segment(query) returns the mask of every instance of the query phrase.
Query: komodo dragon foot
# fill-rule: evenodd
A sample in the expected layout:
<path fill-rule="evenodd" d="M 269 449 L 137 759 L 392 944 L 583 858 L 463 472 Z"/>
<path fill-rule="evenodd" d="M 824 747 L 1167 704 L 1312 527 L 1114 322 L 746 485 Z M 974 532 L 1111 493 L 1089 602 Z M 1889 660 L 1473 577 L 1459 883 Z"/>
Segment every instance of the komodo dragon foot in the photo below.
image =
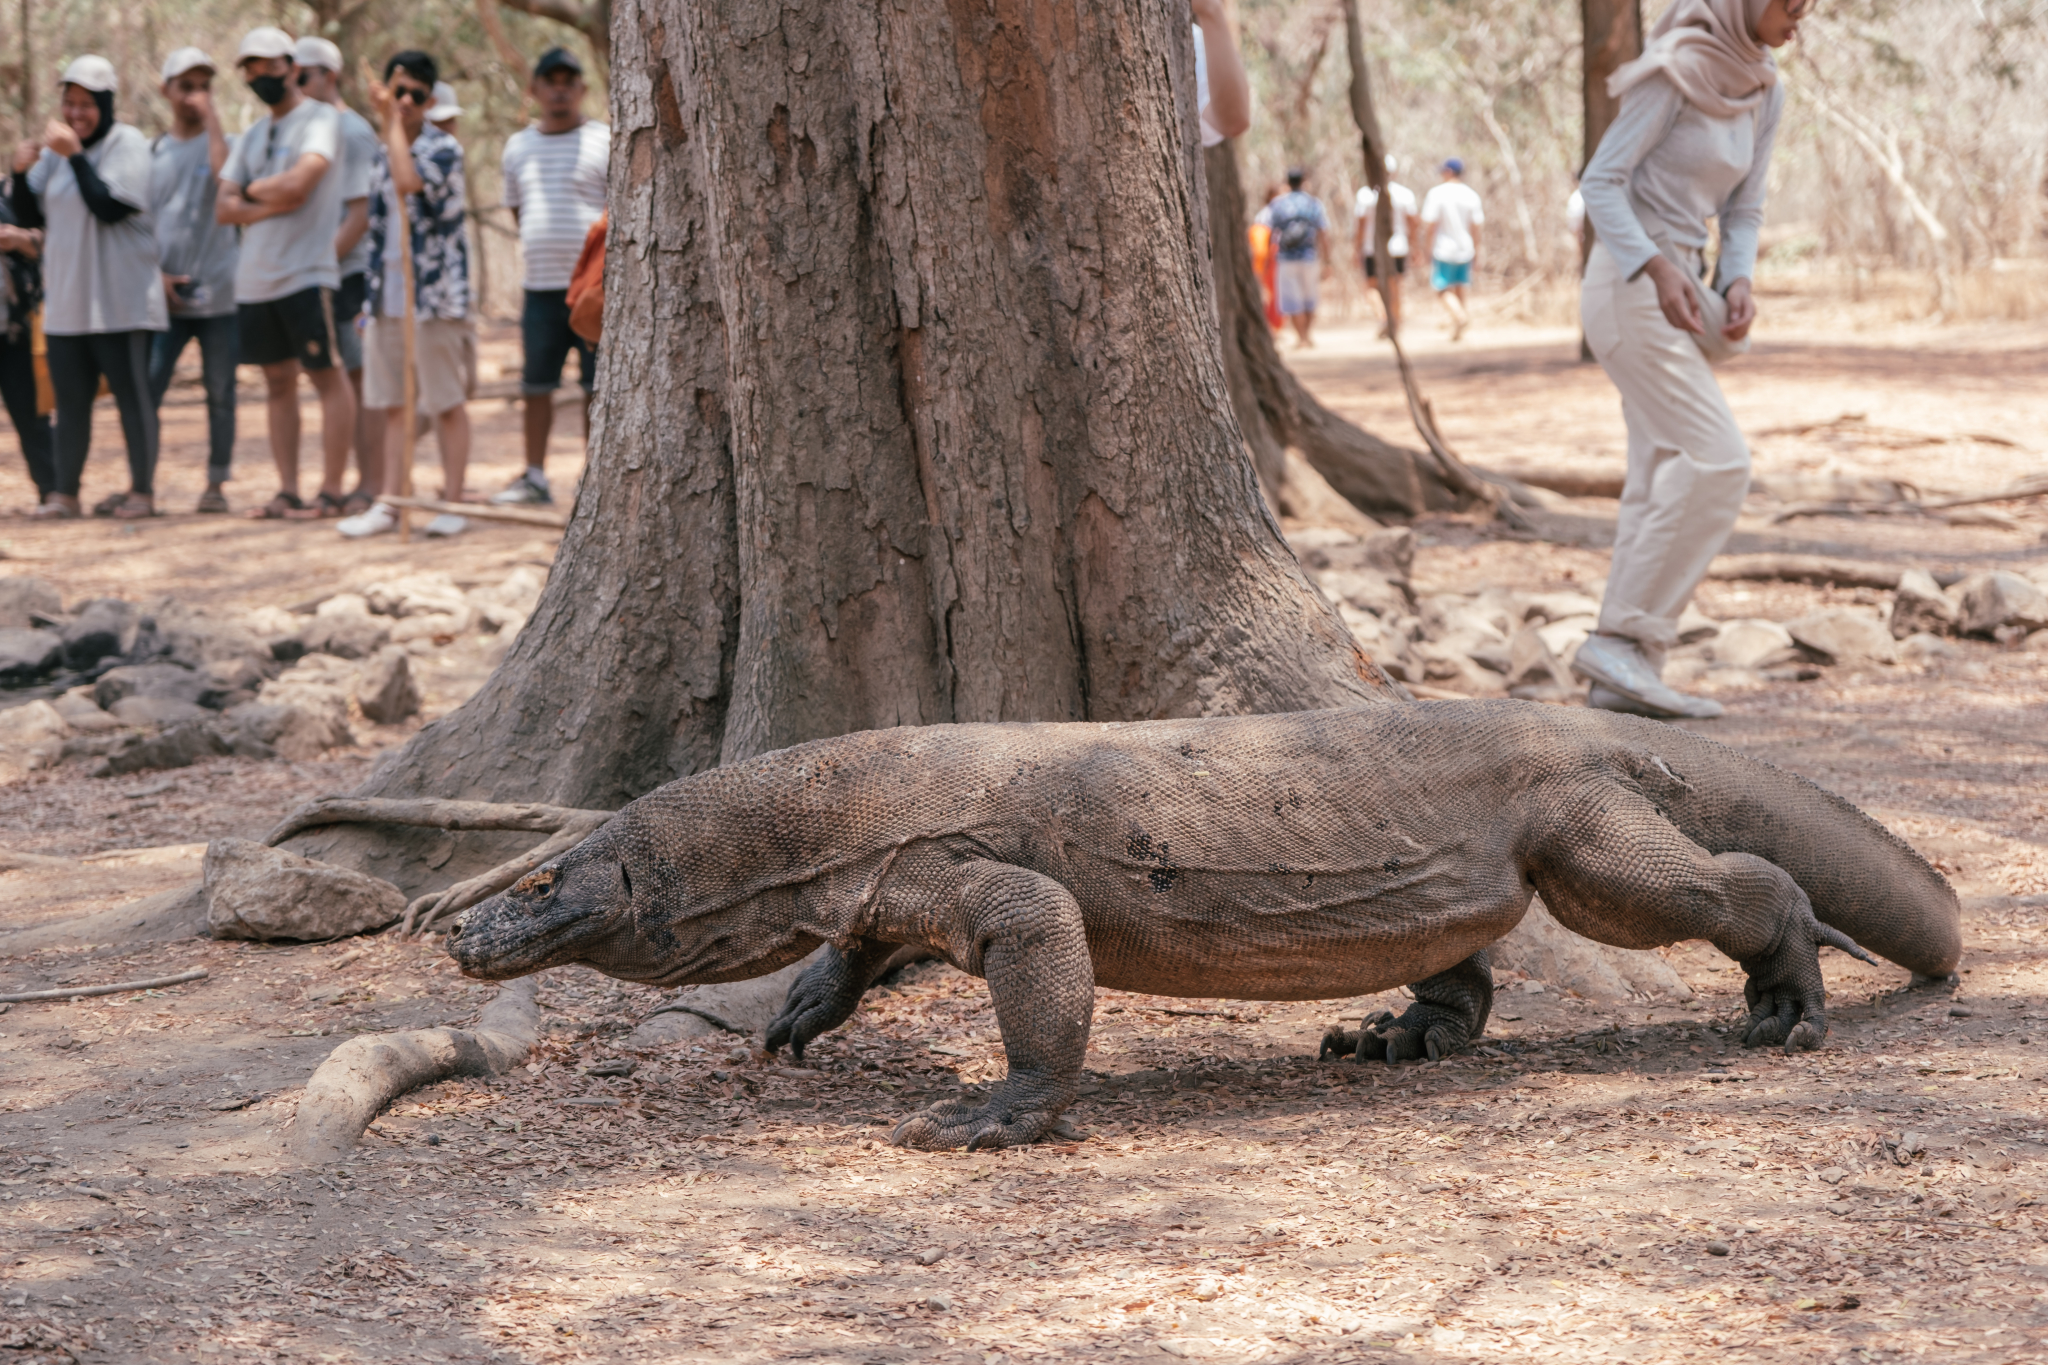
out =
<path fill-rule="evenodd" d="M 1822 944 L 1834 947 L 1872 965 L 1882 965 L 1846 935 L 1816 919 L 1804 893 L 1795 893 L 1778 939 L 1763 952 L 1739 961 L 1747 976 L 1744 993 L 1751 1012 L 1743 1046 L 1753 1048 L 1782 1044 L 1786 1053 L 1817 1049 L 1827 1036 L 1826 992 L 1817 952 Z"/>
<path fill-rule="evenodd" d="M 1398 1017 L 1384 1010 L 1366 1018 L 1358 1033 L 1332 1028 L 1322 1041 L 1321 1054 L 1323 1058 L 1353 1056 L 1359 1061 L 1383 1060 L 1389 1063 L 1426 1058 L 1435 1061 L 1465 1046 L 1481 1034 L 1490 1012 L 1492 989 L 1489 955 L 1483 950 L 1450 969 L 1412 985 L 1415 1002 Z"/>

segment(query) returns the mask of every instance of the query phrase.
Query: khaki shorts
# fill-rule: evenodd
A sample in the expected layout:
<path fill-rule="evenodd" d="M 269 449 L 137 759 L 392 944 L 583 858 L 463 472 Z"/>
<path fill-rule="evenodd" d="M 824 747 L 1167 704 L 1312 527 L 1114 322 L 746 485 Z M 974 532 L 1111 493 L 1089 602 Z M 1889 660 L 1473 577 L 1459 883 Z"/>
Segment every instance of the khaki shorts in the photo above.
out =
<path fill-rule="evenodd" d="M 415 323 L 415 356 L 418 381 L 417 410 L 432 417 L 462 405 L 472 389 L 475 373 L 473 332 L 467 320 L 421 319 Z M 403 331 L 399 320 L 378 316 L 371 321 L 365 344 L 363 402 L 366 407 L 394 409 L 403 402 Z"/>

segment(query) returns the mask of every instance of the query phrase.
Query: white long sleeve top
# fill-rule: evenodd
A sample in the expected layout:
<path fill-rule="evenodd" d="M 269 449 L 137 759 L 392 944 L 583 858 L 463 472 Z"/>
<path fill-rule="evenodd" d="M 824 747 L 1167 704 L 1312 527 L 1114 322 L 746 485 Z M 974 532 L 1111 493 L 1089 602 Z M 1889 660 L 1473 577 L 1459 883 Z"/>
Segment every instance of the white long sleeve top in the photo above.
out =
<path fill-rule="evenodd" d="M 1757 108 L 1724 118 L 1710 117 L 1688 102 L 1664 75 L 1656 74 L 1628 90 L 1580 183 L 1587 217 L 1628 280 L 1634 278 L 1660 250 L 1650 230 L 1638 216 L 1637 207 L 1672 244 L 1699 251 L 1708 243 L 1707 218 L 1718 217 L 1720 238 L 1715 287 L 1723 290 L 1736 279 L 1753 277 L 1770 160 L 1786 96 L 1782 83 L 1773 85 Z"/>

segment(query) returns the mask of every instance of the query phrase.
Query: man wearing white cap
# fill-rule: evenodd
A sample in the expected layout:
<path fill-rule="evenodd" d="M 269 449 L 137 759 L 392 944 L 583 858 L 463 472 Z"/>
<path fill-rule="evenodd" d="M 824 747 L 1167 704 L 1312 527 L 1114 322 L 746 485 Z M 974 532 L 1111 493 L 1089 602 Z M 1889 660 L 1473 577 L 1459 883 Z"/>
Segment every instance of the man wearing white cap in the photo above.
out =
<path fill-rule="evenodd" d="M 237 69 L 270 111 L 243 135 L 223 169 L 217 205 L 218 221 L 244 228 L 236 281 L 241 359 L 264 369 L 272 451 L 281 491 L 251 516 L 278 520 L 342 514 L 341 487 L 354 434 L 355 402 L 341 363 L 333 300 L 340 281 L 335 235 L 342 204 L 340 117 L 331 106 L 308 98 L 296 83 L 295 41 L 275 27 L 258 27 L 245 35 L 238 50 Z M 322 405 L 323 473 L 317 508 L 308 506 L 299 495 L 298 451 L 300 431 L 297 378 L 302 371 L 311 379 Z"/>
<path fill-rule="evenodd" d="M 117 78 L 109 60 L 87 55 L 72 62 L 61 78 L 60 116 L 47 124 L 41 143 L 23 142 L 15 151 L 12 208 L 24 227 L 44 227 L 44 326 L 51 383 L 57 400 L 54 484 L 36 515 L 61 518 L 79 516 L 79 488 L 91 441 L 93 405 L 103 378 L 116 400 L 128 453 L 129 488 L 96 504 L 95 514 L 135 519 L 155 515 L 153 481 L 157 452 L 156 414 L 147 383 L 151 335 L 169 325 L 150 204 L 150 151 L 140 131 L 113 118 Z"/>
<path fill-rule="evenodd" d="M 457 121 L 467 111 L 459 104 L 455 88 L 448 81 L 437 81 L 433 87 L 434 103 L 428 110 L 427 121 L 453 137 L 458 134 Z"/>
<path fill-rule="evenodd" d="M 357 405 L 354 445 L 358 464 L 358 485 L 342 501 L 348 516 L 368 510 L 379 490 L 383 431 L 382 413 L 365 412 L 362 406 L 363 344 L 360 317 L 367 294 L 368 244 L 368 198 L 371 175 L 382 154 L 380 139 L 367 120 L 346 105 L 339 92 L 343 58 L 338 46 L 325 38 L 307 36 L 298 39 L 295 49 L 298 84 L 309 98 L 334 108 L 341 120 L 342 158 L 338 168 L 343 208 L 335 243 L 341 282 L 335 297 L 337 340 Z"/>
<path fill-rule="evenodd" d="M 152 405 L 159 407 L 181 356 L 191 341 L 199 342 L 209 430 L 208 485 L 195 510 L 205 514 L 228 511 L 223 486 L 229 477 L 235 437 L 235 375 L 238 345 L 234 277 L 238 255 L 238 234 L 215 219 L 219 173 L 231 153 L 233 140 L 224 133 L 210 94 L 216 66 L 208 54 L 194 46 L 172 51 L 162 67 L 162 90 L 172 112 L 172 128 L 152 142 L 151 200 L 170 329 L 156 334 L 150 358 L 149 377 Z"/>

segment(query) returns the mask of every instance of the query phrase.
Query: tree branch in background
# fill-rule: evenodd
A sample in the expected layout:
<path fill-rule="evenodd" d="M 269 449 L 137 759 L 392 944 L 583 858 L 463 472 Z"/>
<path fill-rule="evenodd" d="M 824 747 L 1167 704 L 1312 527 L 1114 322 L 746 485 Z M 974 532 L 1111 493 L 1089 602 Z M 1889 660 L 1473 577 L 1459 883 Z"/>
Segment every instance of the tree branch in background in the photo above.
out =
<path fill-rule="evenodd" d="M 1362 29 L 1356 0 L 1343 0 L 1347 54 L 1350 67 L 1349 102 L 1361 139 L 1367 181 L 1378 197 L 1375 215 L 1375 250 L 1376 282 L 1388 319 L 1387 335 L 1394 349 L 1412 420 L 1435 461 L 1441 480 L 1471 503 L 1490 506 L 1510 521 L 1519 520 L 1499 491 L 1468 468 L 1442 438 L 1436 426 L 1433 410 L 1420 390 L 1398 334 L 1388 294 L 1393 272 L 1390 250 L 1393 208 L 1385 166 L 1387 151 L 1374 108 L 1364 59 Z"/>
<path fill-rule="evenodd" d="M 499 0 L 476 0 L 476 7 L 481 24 L 500 60 L 516 77 L 523 75 L 531 65 L 509 40 L 497 11 Z"/>
<path fill-rule="evenodd" d="M 496 0 L 501 4 L 527 14 L 561 23 L 584 35 L 600 74 L 607 71 L 609 58 L 609 31 L 611 6 L 608 0 L 587 0 L 587 4 L 573 0 Z M 515 62 L 515 68 L 523 73 L 531 67 L 530 59 Z M 494 44 L 502 38 L 502 29 L 493 33 Z M 501 53 L 511 46 L 508 42 L 500 49 Z"/>

